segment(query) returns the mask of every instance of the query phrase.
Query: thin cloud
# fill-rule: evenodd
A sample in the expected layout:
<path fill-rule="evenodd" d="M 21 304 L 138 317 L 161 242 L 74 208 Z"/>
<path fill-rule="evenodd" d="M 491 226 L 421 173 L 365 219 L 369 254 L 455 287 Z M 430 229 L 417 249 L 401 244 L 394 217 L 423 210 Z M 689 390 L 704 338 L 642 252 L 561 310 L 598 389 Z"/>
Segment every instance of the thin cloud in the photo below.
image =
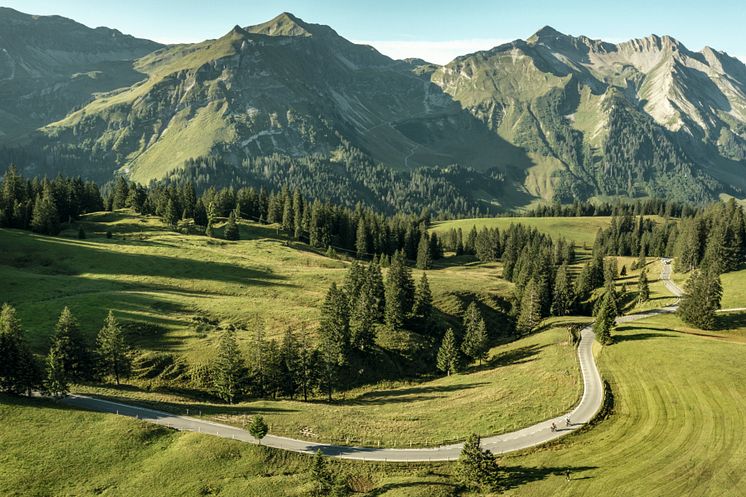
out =
<path fill-rule="evenodd" d="M 382 53 L 394 59 L 419 58 L 437 64 L 445 64 L 459 56 L 483 50 L 487 50 L 509 41 L 504 39 L 465 39 L 461 40 L 432 41 L 410 40 L 380 41 L 372 41 L 356 40 L 355 43 L 371 45 Z"/>

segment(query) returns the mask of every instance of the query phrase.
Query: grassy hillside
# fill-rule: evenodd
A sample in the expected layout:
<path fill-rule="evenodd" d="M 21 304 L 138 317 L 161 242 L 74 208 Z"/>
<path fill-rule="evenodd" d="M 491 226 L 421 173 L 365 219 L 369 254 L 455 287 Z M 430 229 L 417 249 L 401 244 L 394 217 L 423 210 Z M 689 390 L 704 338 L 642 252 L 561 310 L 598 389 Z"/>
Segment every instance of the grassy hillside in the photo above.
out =
<path fill-rule="evenodd" d="M 0 396 L 0 417 L 3 421 L 3 435 L 0 439 L 0 494 L 10 497 L 33 496 L 96 496 L 139 497 L 148 495 L 175 496 L 307 496 L 310 490 L 310 457 L 268 450 L 244 443 L 191 433 L 180 433 L 124 417 L 58 408 L 54 403 L 38 400 L 26 400 Z M 335 472 L 352 475 L 353 489 L 391 497 L 442 496 L 453 495 L 454 485 L 448 483 L 449 466 L 382 466 L 335 462 L 330 464 Z"/>
<path fill-rule="evenodd" d="M 315 330 L 323 297 L 331 282 L 342 283 L 348 262 L 328 258 L 309 251 L 305 245 L 287 244 L 274 228 L 251 223 L 241 223 L 241 241 L 232 242 L 200 236 L 179 234 L 169 230 L 158 218 L 135 216 L 122 211 L 114 213 L 97 213 L 85 217 L 82 222 L 89 237 L 78 241 L 76 231 L 65 232 L 62 237 L 45 237 L 14 230 L 0 230 L 0 246 L 9 248 L 0 252 L 0 279 L 9 283 L 2 297 L 16 307 L 25 326 L 29 329 L 32 345 L 41 352 L 46 346 L 59 313 L 66 304 L 80 320 L 83 331 L 92 338 L 98 330 L 108 309 L 113 309 L 122 320 L 134 322 L 136 345 L 142 349 L 178 353 L 196 361 L 204 361 L 214 350 L 215 329 L 233 324 L 245 330 L 238 334 L 246 346 L 258 327 L 265 328 L 267 337 L 279 336 L 286 328 Z M 489 306 L 493 299 L 511 294 L 512 284 L 499 279 L 499 264 L 443 265 L 428 274 L 436 305 L 455 312 L 463 298 L 481 297 Z M 215 325 L 201 326 L 197 319 L 211 319 Z M 104 237 L 105 230 L 113 231 L 113 239 Z"/>
<path fill-rule="evenodd" d="M 746 401 L 746 373 L 742 366 L 746 358 L 746 349 L 742 343 L 668 331 L 673 328 L 684 328 L 675 316 L 662 316 L 622 326 L 614 333 L 616 344 L 598 351 L 602 374 L 610 380 L 614 395 L 614 413 L 609 419 L 581 435 L 571 437 L 536 453 L 503 458 L 503 466 L 572 467 L 573 481 L 567 482 L 558 474 L 506 493 L 510 495 L 617 496 L 740 495 L 744 477 L 739 464 L 746 456 L 743 441 L 746 434 L 746 421 L 742 415 Z M 730 333 L 740 335 L 744 331 L 742 323 Z"/>
<path fill-rule="evenodd" d="M 488 435 L 514 430 L 550 417 L 569 409 L 578 401 L 582 387 L 574 348 L 567 343 L 567 330 L 558 324 L 551 330 L 491 349 L 489 359 L 481 366 L 475 364 L 466 373 L 418 382 L 394 382 L 346 391 L 344 398 L 334 403 L 260 400 L 229 406 L 217 404 L 196 404 L 183 397 L 145 391 L 134 392 L 130 388 L 119 390 L 112 388 L 82 388 L 82 392 L 102 395 L 119 400 L 134 399 L 169 411 L 199 413 L 230 424 L 243 425 L 259 412 L 266 418 L 275 434 L 318 441 L 375 446 L 430 446 L 463 439 L 473 432 Z"/>

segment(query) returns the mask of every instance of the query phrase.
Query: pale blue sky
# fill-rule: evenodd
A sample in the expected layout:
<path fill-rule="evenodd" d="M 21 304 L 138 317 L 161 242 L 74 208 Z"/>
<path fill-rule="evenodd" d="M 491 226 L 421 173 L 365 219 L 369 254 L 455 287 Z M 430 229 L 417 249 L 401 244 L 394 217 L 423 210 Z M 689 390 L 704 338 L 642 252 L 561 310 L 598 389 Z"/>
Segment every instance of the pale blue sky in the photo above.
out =
<path fill-rule="evenodd" d="M 698 50 L 708 45 L 746 60 L 746 2 L 742 0 L 714 0 L 706 2 L 662 0 L 570 1 L 502 1 L 437 0 L 421 1 L 393 0 L 362 1 L 346 0 L 273 0 L 251 1 L 205 0 L 0 0 L 0 5 L 35 14 L 60 14 L 93 27 L 105 25 L 133 35 L 167 43 L 200 41 L 221 36 L 236 24 L 244 26 L 263 22 L 286 10 L 309 22 L 328 24 L 348 40 L 369 42 L 383 52 L 396 57 L 415 56 L 442 63 L 456 55 L 490 47 L 505 41 L 527 37 L 544 25 L 550 25 L 562 32 L 577 35 L 581 34 L 614 42 L 653 34 L 671 34 L 691 49 Z"/>

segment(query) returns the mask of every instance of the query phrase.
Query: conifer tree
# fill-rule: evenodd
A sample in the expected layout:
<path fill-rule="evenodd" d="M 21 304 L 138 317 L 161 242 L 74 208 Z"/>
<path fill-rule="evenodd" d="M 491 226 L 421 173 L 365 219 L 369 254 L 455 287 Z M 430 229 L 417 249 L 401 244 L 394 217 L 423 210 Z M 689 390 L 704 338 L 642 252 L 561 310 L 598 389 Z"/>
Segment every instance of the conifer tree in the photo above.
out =
<path fill-rule="evenodd" d="M 534 330 L 541 322 L 541 301 L 537 285 L 535 280 L 531 280 L 524 291 L 520 304 L 520 310 L 517 322 L 516 327 L 519 334 L 527 334 Z"/>
<path fill-rule="evenodd" d="M 432 301 L 432 294 L 429 285 L 427 274 L 423 272 L 415 293 L 414 303 L 412 311 L 412 315 L 428 323 L 432 315 L 433 306 Z"/>
<path fill-rule="evenodd" d="M 722 285 L 716 268 L 712 266 L 705 266 L 701 269 L 693 272 L 687 283 L 685 292 L 680 301 L 678 315 L 687 323 L 702 329 L 714 329 L 716 325 L 716 312 L 720 307 L 722 296 Z"/>
<path fill-rule="evenodd" d="M 368 237 L 364 218 L 361 217 L 358 223 L 356 234 L 356 241 L 355 243 L 357 256 L 359 259 L 364 257 L 368 252 Z"/>
<path fill-rule="evenodd" d="M 640 274 L 638 284 L 638 302 L 643 303 L 648 301 L 650 297 L 650 292 L 648 279 L 647 274 L 647 269 L 643 269 Z"/>
<path fill-rule="evenodd" d="M 617 316 L 617 307 L 615 295 L 612 291 L 606 291 L 603 296 L 593 325 L 594 332 L 597 340 L 603 345 L 612 344 L 611 331 L 614 326 L 615 320 Z"/>
<path fill-rule="evenodd" d="M 357 296 L 353 301 L 350 317 L 350 334 L 351 346 L 356 349 L 362 351 L 367 351 L 373 346 L 375 338 L 374 324 L 376 320 L 377 308 L 377 303 L 373 295 L 372 289 L 366 281 Z"/>
<path fill-rule="evenodd" d="M 173 199 L 169 198 L 166 205 L 163 217 L 166 223 L 173 228 L 176 227 L 179 221 L 180 217 Z"/>
<path fill-rule="evenodd" d="M 118 177 L 115 183 L 113 195 L 112 200 L 112 210 L 122 209 L 126 207 L 128 196 L 129 198 L 129 187 L 126 179 L 122 176 L 118 176 Z"/>
<path fill-rule="evenodd" d="M 489 492 L 497 490 L 499 486 L 499 474 L 497 462 L 492 452 L 486 449 L 482 449 L 480 437 L 476 434 L 472 434 L 465 442 L 457 462 L 456 473 L 458 480 L 466 487 L 472 490 L 477 490 L 483 492 Z"/>
<path fill-rule="evenodd" d="M 26 342 L 20 320 L 17 316 L 15 308 L 6 303 L 0 308 L 0 391 L 17 394 L 28 393 L 37 385 L 39 373 L 34 357 Z"/>
<path fill-rule="evenodd" d="M 229 215 L 228 221 L 225 227 L 224 232 L 224 236 L 226 240 L 239 240 L 240 236 L 239 229 L 237 224 L 235 214 L 232 210 Z"/>
<path fill-rule="evenodd" d="M 60 398 L 65 396 L 69 392 L 68 377 L 66 372 L 62 354 L 57 344 L 53 344 L 46 358 L 46 378 L 44 384 L 44 388 L 45 392 L 55 398 Z"/>
<path fill-rule="evenodd" d="M 350 341 L 349 314 L 347 299 L 344 293 L 333 282 L 326 296 L 321 312 L 319 349 L 321 361 L 321 377 L 328 395 L 329 402 L 331 401 L 334 388 L 338 385 L 340 368 L 348 365 Z"/>
<path fill-rule="evenodd" d="M 317 450 L 311 468 L 311 476 L 314 486 L 313 495 L 320 497 L 330 495 L 334 479 L 327 467 L 326 462 L 321 450 Z"/>
<path fill-rule="evenodd" d="M 483 318 L 480 316 L 478 320 L 466 329 L 463 341 L 461 345 L 461 351 L 472 360 L 478 360 L 480 363 L 487 358 L 487 354 L 489 349 L 487 329 Z"/>
<path fill-rule="evenodd" d="M 374 261 L 371 261 L 368 266 L 366 273 L 366 283 L 371 294 L 375 302 L 374 312 L 373 316 L 374 322 L 383 322 L 385 309 L 385 288 L 380 265 Z"/>
<path fill-rule="evenodd" d="M 260 445 L 263 438 L 268 434 L 269 430 L 268 426 L 261 415 L 255 415 L 252 420 L 248 428 L 249 433 L 257 440 Z"/>
<path fill-rule="evenodd" d="M 417 249 L 416 268 L 426 270 L 432 268 L 432 263 L 433 257 L 431 251 L 430 242 L 427 232 L 422 232 L 419 243 Z"/>
<path fill-rule="evenodd" d="M 49 235 L 57 235 L 60 231 L 60 222 L 57 207 L 52 196 L 50 188 L 48 184 L 46 184 L 42 195 L 37 195 L 34 205 L 31 223 L 31 227 L 34 232 Z"/>
<path fill-rule="evenodd" d="M 64 307 L 55 326 L 55 333 L 52 339 L 52 348 L 56 350 L 58 356 L 62 363 L 65 373 L 69 379 L 79 381 L 88 377 L 90 372 L 90 360 L 87 347 L 85 341 L 80 332 L 78 321 L 72 314 L 68 307 Z"/>
<path fill-rule="evenodd" d="M 458 347 L 455 334 L 452 328 L 448 328 L 445 334 L 437 354 L 437 368 L 448 375 L 458 372 L 460 368 L 460 360 Z"/>
<path fill-rule="evenodd" d="M 130 354 L 130 350 L 125 341 L 124 334 L 119 323 L 110 310 L 102 328 L 99 332 L 97 339 L 97 350 L 101 372 L 105 374 L 114 376 L 116 384 L 120 385 L 120 379 L 129 375 L 132 365 L 132 360 Z"/>
<path fill-rule="evenodd" d="M 238 346 L 235 335 L 235 331 L 229 329 L 223 333 L 218 344 L 218 353 L 213 366 L 212 379 L 213 377 L 213 385 L 216 395 L 225 402 L 233 404 L 240 394 L 242 389 L 242 385 L 245 372 L 245 365 Z"/>
<path fill-rule="evenodd" d="M 395 253 L 389 269 L 385 285 L 385 321 L 388 327 L 393 330 L 397 330 L 402 328 L 406 318 L 412 308 L 414 293 L 414 284 L 412 278 L 411 273 L 406 265 L 403 252 L 400 251 Z"/>
<path fill-rule="evenodd" d="M 299 387 L 301 362 L 298 340 L 292 330 L 289 327 L 285 332 L 282 343 L 281 352 L 282 369 L 281 373 L 282 377 L 281 388 L 282 394 L 293 399 Z"/>
<path fill-rule="evenodd" d="M 558 269 L 555 279 L 555 283 L 553 291 L 553 300 L 551 308 L 551 314 L 555 316 L 565 316 L 571 313 L 575 299 L 573 286 L 571 278 L 569 274 L 569 270 L 567 260 Z"/>

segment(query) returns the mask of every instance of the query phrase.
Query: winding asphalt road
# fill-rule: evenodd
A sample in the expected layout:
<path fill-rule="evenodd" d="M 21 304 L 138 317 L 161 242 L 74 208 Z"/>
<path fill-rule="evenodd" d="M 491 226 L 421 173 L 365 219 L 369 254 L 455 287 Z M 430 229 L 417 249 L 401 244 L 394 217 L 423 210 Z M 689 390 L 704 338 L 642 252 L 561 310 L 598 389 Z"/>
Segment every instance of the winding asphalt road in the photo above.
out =
<path fill-rule="evenodd" d="M 603 383 L 593 356 L 594 334 L 590 326 L 583 329 L 577 351 L 584 387 L 582 398 L 575 408 L 570 412 L 516 431 L 482 439 L 482 446 L 498 454 L 516 451 L 540 445 L 578 430 L 593 419 L 601 407 L 604 395 Z M 316 443 L 271 435 L 267 435 L 261 442 L 265 446 L 302 453 L 314 453 L 319 449 L 326 455 L 346 459 L 373 461 L 409 462 L 448 461 L 457 459 L 463 446 L 461 443 L 430 448 L 403 449 L 342 446 Z M 133 417 L 179 430 L 197 432 L 252 443 L 258 443 L 246 430 L 204 420 L 81 395 L 71 395 L 62 402 L 75 407 Z M 676 312 L 676 305 L 641 313 L 618 317 L 617 322 L 629 322 L 664 313 Z M 683 292 L 670 278 L 670 260 L 664 259 L 661 278 L 668 289 L 678 298 Z M 558 427 L 556 431 L 550 430 L 553 423 Z M 572 425 L 565 425 L 568 417 Z"/>

